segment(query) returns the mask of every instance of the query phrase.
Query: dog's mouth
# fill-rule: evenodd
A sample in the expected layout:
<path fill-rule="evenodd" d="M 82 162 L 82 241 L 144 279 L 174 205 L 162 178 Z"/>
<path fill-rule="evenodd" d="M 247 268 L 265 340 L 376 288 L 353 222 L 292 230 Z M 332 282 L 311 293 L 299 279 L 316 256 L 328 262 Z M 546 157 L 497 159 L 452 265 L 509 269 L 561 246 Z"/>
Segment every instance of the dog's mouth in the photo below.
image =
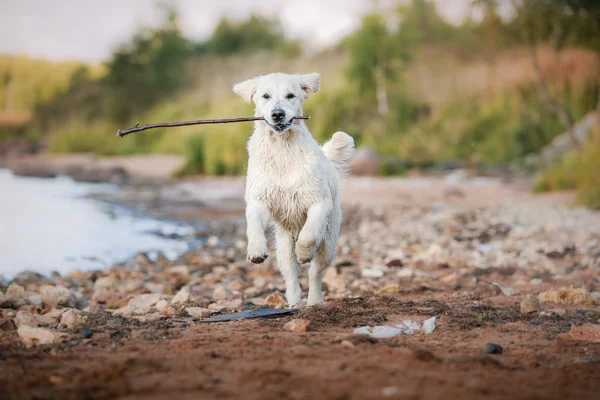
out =
<path fill-rule="evenodd" d="M 268 124 L 272 129 L 278 133 L 282 133 L 289 129 L 293 123 L 294 119 L 295 118 L 291 118 L 288 122 L 284 123 L 273 124 L 269 123 Z"/>

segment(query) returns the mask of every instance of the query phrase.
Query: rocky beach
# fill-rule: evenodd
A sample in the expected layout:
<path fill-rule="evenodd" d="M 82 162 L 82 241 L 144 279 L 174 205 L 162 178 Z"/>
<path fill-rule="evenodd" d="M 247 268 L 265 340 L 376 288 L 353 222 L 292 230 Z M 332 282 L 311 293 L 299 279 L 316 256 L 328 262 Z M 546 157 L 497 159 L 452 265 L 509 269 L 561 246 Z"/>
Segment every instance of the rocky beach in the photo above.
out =
<path fill-rule="evenodd" d="M 349 178 L 343 186 L 344 222 L 335 260 L 324 276 L 325 304 L 299 310 L 274 318 L 260 318 L 207 324 L 206 318 L 267 308 L 286 309 L 283 280 L 277 269 L 273 253 L 261 267 L 247 263 L 242 178 L 179 181 L 126 185 L 115 193 L 96 195 L 96 200 L 124 204 L 150 216 L 204 221 L 187 239 L 191 248 L 172 259 L 159 252 L 141 252 L 104 269 L 79 269 L 46 275 L 23 271 L 0 283 L 0 398 L 156 398 L 173 393 L 192 398 L 358 398 L 458 398 L 486 396 L 492 398 L 593 398 L 600 390 L 600 213 L 570 205 L 569 195 L 533 196 L 526 189 L 526 182 L 476 178 L 456 174 L 442 178 L 422 177 L 405 179 Z M 306 292 L 306 276 L 300 283 Z"/>

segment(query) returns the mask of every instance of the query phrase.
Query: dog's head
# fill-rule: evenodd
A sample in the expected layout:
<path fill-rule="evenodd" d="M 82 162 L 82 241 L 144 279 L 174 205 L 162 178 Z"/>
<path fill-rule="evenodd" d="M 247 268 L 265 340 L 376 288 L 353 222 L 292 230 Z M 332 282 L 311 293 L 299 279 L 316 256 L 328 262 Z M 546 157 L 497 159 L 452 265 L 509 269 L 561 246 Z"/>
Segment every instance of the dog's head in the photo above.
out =
<path fill-rule="evenodd" d="M 293 125 L 293 117 L 302 116 L 302 104 L 307 97 L 309 92 L 315 93 L 319 90 L 320 74 L 316 73 L 301 75 L 292 75 L 280 73 L 274 73 L 268 75 L 256 77 L 237 84 L 233 87 L 233 91 L 248 102 L 254 102 L 256 106 L 256 116 L 265 118 L 267 124 L 274 132 L 281 133 L 286 131 Z"/>

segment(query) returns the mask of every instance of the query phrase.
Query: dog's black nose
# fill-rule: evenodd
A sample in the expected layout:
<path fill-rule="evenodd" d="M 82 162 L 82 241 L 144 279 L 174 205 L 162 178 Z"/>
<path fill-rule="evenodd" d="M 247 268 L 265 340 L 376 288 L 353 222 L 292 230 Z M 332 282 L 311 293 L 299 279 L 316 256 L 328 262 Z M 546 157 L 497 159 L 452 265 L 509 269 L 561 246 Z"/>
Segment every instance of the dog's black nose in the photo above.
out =
<path fill-rule="evenodd" d="M 278 123 L 283 121 L 285 117 L 285 111 L 282 109 L 274 109 L 271 115 L 273 122 Z"/>

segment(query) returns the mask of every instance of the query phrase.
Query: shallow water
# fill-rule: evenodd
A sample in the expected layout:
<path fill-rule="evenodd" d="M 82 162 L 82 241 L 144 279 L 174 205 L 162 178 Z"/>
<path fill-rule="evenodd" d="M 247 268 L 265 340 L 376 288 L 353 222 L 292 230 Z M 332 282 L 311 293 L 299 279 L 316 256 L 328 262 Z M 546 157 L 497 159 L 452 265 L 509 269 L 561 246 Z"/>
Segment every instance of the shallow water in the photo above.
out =
<path fill-rule="evenodd" d="M 48 179 L 15 176 L 8 170 L 0 169 L 0 275 L 8 278 L 24 270 L 31 270 L 45 274 L 57 271 L 63 274 L 76 268 L 83 269 L 103 268 L 133 256 L 140 251 L 153 252 L 162 252 L 170 259 L 188 249 L 188 242 L 183 238 L 176 240 L 161 237 L 155 233 L 189 235 L 195 230 L 188 224 L 175 221 L 158 220 L 137 214 L 125 208 L 85 197 L 92 193 L 117 191 L 119 187 L 109 184 L 98 184 L 78 183 L 67 177 Z"/>

